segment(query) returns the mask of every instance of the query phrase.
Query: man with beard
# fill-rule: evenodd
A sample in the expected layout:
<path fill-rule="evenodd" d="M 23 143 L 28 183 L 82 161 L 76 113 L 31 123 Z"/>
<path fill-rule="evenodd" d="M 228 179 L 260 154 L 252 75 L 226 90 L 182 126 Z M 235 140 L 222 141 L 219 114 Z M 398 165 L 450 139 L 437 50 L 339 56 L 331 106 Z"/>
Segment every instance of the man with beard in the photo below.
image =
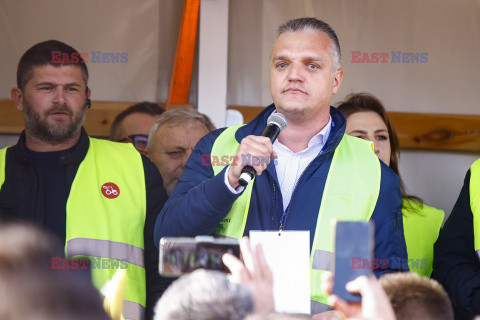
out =
<path fill-rule="evenodd" d="M 142 319 L 146 308 L 147 316 L 152 313 L 149 307 L 154 305 L 164 289 L 157 271 L 158 255 L 153 242 L 153 224 L 167 197 L 160 174 L 154 164 L 137 152 L 131 144 L 125 144 L 90 138 L 82 127 L 86 112 L 90 105 L 90 90 L 87 85 L 88 71 L 85 63 L 75 49 L 59 41 L 51 40 L 35 45 L 23 54 L 17 69 L 17 87 L 12 89 L 11 95 L 17 109 L 24 113 L 25 128 L 15 146 L 0 150 L 0 219 L 5 220 L 26 220 L 45 228 L 65 242 L 65 251 L 68 258 L 89 257 L 93 282 L 99 290 L 111 278 L 119 267 L 125 269 L 128 279 L 125 291 L 123 314 L 126 319 Z M 52 268 L 89 268 L 84 264 L 70 264 L 52 259 Z"/>

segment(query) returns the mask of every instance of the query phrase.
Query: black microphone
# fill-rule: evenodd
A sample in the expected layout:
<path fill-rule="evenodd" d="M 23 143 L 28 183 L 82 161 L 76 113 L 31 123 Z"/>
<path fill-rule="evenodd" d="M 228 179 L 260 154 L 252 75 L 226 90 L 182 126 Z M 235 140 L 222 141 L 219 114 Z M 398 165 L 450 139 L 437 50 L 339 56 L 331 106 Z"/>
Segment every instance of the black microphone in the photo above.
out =
<path fill-rule="evenodd" d="M 286 119 L 283 114 L 277 113 L 272 113 L 267 120 L 267 125 L 262 135 L 262 136 L 270 138 L 271 142 L 274 143 L 280 133 L 287 127 L 287 123 Z M 250 181 L 256 176 L 256 172 L 253 167 L 249 165 L 243 168 L 239 180 L 239 184 L 244 187 L 247 186 Z"/>

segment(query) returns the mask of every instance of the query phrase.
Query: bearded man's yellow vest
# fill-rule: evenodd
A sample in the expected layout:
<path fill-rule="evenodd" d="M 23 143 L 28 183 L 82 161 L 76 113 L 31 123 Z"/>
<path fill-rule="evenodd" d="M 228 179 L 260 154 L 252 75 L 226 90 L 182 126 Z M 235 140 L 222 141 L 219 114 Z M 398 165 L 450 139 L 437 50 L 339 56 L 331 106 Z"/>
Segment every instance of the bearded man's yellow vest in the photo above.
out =
<path fill-rule="evenodd" d="M 328 310 L 327 297 L 321 290 L 321 276 L 326 271 L 333 271 L 334 253 L 334 220 L 342 221 L 369 221 L 372 215 L 380 192 L 381 170 L 379 161 L 373 150 L 373 143 L 346 135 L 345 134 L 335 151 L 325 185 L 323 195 L 318 195 L 321 199 L 321 204 L 318 214 L 313 244 L 310 257 L 311 298 L 312 310 Z M 254 183 L 254 179 L 247 186 L 243 193 L 234 203 L 231 210 L 213 233 L 239 239 L 243 236 L 248 213 L 250 209 L 250 201 Z M 213 170 L 215 175 L 221 172 L 225 166 L 220 165 L 218 159 L 230 159 L 236 155 L 239 144 L 235 138 L 235 134 L 240 126 L 234 126 L 227 129 L 219 135 L 212 148 L 211 159 Z M 318 197 L 311 200 L 318 201 Z"/>
<path fill-rule="evenodd" d="M 146 194 L 143 163 L 140 155 L 131 144 L 114 143 L 104 140 L 90 138 L 89 148 L 85 157 L 78 169 L 70 190 L 66 206 L 66 236 L 65 253 L 68 258 L 89 258 L 93 283 L 97 289 L 101 289 L 107 281 L 111 279 L 118 268 L 125 268 L 127 277 L 127 283 L 125 289 L 123 315 L 125 319 L 143 319 L 144 310 L 146 303 L 146 285 L 144 255 L 144 227 L 146 212 Z M 1 149 L 0 154 L 0 190 L 5 180 L 5 167 L 6 149 Z M 104 194 L 110 195 L 109 199 Z"/>

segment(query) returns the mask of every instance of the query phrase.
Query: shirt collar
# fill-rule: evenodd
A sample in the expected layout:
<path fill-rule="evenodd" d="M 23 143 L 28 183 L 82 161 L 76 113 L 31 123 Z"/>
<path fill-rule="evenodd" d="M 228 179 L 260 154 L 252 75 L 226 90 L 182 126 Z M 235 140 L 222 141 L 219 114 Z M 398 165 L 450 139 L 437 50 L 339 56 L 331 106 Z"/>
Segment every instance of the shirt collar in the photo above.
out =
<path fill-rule="evenodd" d="M 329 120 L 325 127 L 318 133 L 310 139 L 307 149 L 308 148 L 318 145 L 322 145 L 323 146 L 326 142 L 329 136 L 331 129 L 332 122 L 332 118 L 329 114 Z"/>
<path fill-rule="evenodd" d="M 305 152 L 305 151 L 317 146 L 323 147 L 327 141 L 328 137 L 329 137 L 332 125 L 332 118 L 330 114 L 329 116 L 329 120 L 323 129 L 310 139 L 309 144 L 308 142 L 307 148 L 299 152 L 300 153 Z M 291 152 L 289 148 L 280 143 L 277 139 L 274 143 L 274 145 Z M 271 113 L 272 114 L 276 112 L 276 110 Z"/>

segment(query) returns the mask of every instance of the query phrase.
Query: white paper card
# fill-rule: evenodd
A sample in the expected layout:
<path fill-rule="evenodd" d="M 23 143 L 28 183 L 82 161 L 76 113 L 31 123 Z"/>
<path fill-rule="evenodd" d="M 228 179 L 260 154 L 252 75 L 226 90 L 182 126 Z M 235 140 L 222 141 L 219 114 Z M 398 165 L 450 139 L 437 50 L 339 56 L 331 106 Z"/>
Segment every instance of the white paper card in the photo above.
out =
<path fill-rule="evenodd" d="M 262 245 L 266 260 L 273 273 L 273 278 L 274 282 L 273 287 L 275 310 L 278 312 L 310 314 L 310 247 L 310 231 L 282 231 L 279 236 L 279 231 L 250 231 L 250 241 L 253 248 L 259 243 Z"/>

